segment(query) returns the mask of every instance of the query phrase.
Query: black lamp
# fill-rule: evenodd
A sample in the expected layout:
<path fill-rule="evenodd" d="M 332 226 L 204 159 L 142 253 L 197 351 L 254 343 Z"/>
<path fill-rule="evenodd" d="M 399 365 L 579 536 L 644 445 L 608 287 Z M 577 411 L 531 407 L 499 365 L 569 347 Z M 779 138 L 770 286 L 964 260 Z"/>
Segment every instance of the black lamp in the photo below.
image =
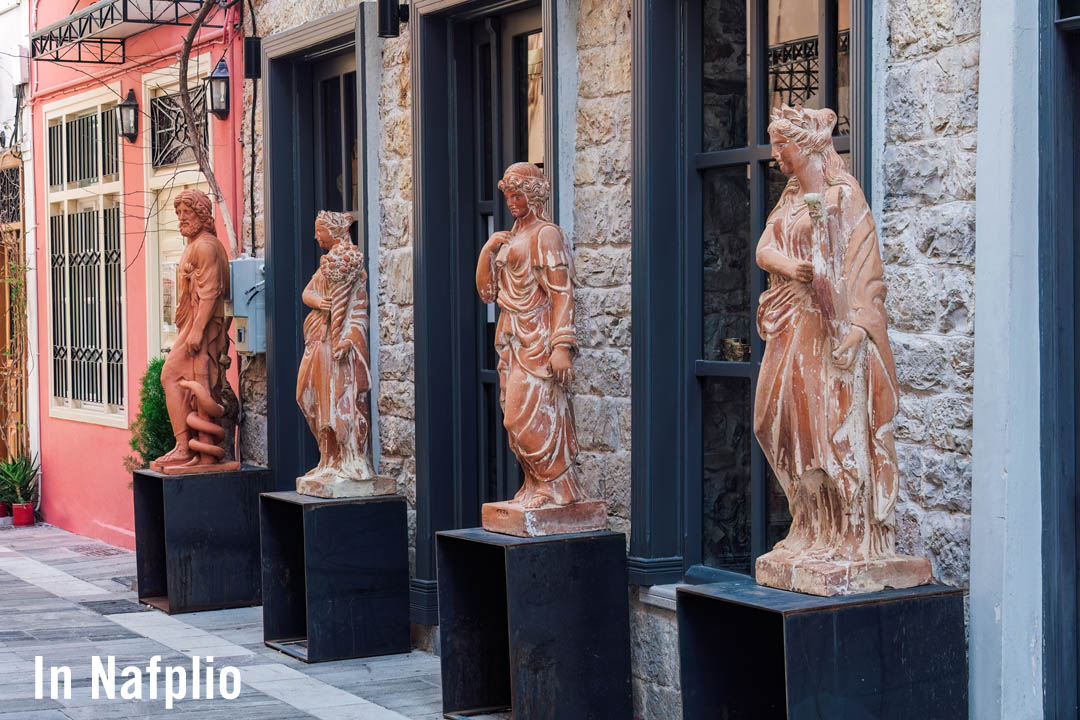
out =
<path fill-rule="evenodd" d="M 119 127 L 119 134 L 123 136 L 128 142 L 135 142 L 138 134 L 139 106 L 133 89 L 129 89 L 127 95 L 123 101 L 116 106 L 117 116 L 117 120 Z"/>
<path fill-rule="evenodd" d="M 224 59 L 221 59 L 209 76 L 208 85 L 208 110 L 223 120 L 227 117 L 229 110 L 229 90 L 230 78 L 228 66 Z"/>
<path fill-rule="evenodd" d="M 409 21 L 409 5 L 400 5 L 399 0 L 377 0 L 378 30 L 378 36 L 384 38 L 391 38 L 400 36 L 400 23 Z"/>

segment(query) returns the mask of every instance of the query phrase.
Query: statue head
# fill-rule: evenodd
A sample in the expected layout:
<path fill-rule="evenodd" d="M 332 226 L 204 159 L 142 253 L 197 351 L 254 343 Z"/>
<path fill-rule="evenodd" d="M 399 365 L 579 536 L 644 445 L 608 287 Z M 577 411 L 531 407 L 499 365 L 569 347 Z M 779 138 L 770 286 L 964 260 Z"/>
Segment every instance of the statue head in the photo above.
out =
<path fill-rule="evenodd" d="M 205 193 L 195 189 L 185 189 L 176 196 L 173 203 L 177 217 L 181 234 L 187 238 L 194 238 L 204 231 L 211 234 L 215 234 L 215 225 L 211 201 Z"/>
<path fill-rule="evenodd" d="M 795 106 L 781 105 L 773 110 L 768 130 L 773 147 L 773 156 L 784 173 L 790 175 L 797 173 L 816 157 L 826 159 L 836 155 L 832 140 L 832 133 L 837 121 L 836 113 L 829 109 L 812 109 Z"/>
<path fill-rule="evenodd" d="M 343 240 L 349 239 L 349 230 L 355 219 L 351 213 L 322 210 L 318 213 L 315 223 L 315 237 L 320 246 L 325 250 L 329 250 Z"/>
<path fill-rule="evenodd" d="M 550 184 L 540 169 L 534 164 L 526 162 L 520 162 L 509 165 L 498 185 L 498 189 L 504 193 L 507 203 L 515 217 L 519 217 L 512 200 L 512 195 L 520 193 L 526 200 L 527 210 L 531 210 L 537 217 L 544 218 L 544 208 L 550 196 Z"/>

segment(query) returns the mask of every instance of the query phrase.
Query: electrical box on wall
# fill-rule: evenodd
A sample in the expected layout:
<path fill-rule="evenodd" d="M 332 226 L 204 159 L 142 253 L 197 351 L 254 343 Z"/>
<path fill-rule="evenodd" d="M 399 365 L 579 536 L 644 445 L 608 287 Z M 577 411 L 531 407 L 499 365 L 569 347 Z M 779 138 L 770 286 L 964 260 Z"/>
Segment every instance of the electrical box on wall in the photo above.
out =
<path fill-rule="evenodd" d="M 232 317 L 236 349 L 239 354 L 252 355 L 266 353 L 266 329 L 264 259 L 245 256 L 230 261 L 230 284 L 231 296 L 226 304 L 226 313 Z"/>

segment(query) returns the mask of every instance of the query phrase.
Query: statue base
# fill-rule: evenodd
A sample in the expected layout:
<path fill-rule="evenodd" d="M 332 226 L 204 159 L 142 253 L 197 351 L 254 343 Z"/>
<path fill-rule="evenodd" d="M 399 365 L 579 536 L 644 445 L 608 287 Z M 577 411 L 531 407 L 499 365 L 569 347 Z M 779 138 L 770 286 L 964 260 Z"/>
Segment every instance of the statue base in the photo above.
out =
<path fill-rule="evenodd" d="M 331 473 L 323 473 L 314 475 L 306 475 L 296 479 L 296 490 L 298 494 L 328 499 L 362 497 L 389 495 L 397 492 L 397 485 L 395 479 L 383 476 L 373 476 L 369 478 L 360 479 L 350 478 Z"/>
<path fill-rule="evenodd" d="M 520 503 L 509 501 L 482 504 L 482 526 L 484 530 L 519 537 L 536 537 L 603 530 L 607 530 L 607 516 L 605 503 L 600 500 L 588 500 L 567 505 L 548 505 L 533 509 L 524 508 Z"/>
<path fill-rule="evenodd" d="M 164 465 L 152 460 L 149 464 L 150 470 L 166 475 L 187 475 L 213 473 L 235 472 L 241 469 L 241 462 L 233 461 L 211 464 L 202 464 L 190 465 L 186 464 Z"/>
<path fill-rule="evenodd" d="M 928 558 L 901 555 L 870 561 L 830 561 L 798 557 L 773 550 L 757 559 L 755 576 L 758 584 L 779 589 L 826 597 L 876 592 L 888 589 L 904 589 L 928 584 L 934 581 Z"/>
<path fill-rule="evenodd" d="M 866 718 L 897 720 L 912 718 L 968 719 L 968 663 L 964 613 L 964 590 L 936 585 L 845 597 L 823 598 L 760 587 L 748 576 L 716 571 L 719 582 L 677 586 L 676 593 L 682 719 L 709 720 L 724 718 L 807 720 Z"/>

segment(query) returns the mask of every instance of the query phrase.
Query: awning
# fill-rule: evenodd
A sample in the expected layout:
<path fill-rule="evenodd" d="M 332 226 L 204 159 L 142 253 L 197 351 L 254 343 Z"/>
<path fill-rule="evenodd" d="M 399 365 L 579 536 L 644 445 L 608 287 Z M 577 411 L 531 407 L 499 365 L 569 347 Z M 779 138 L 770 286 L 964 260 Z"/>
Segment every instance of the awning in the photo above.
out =
<path fill-rule="evenodd" d="M 122 64 L 126 61 L 124 40 L 157 25 L 190 25 L 191 17 L 201 6 L 201 0 L 100 0 L 92 5 L 36 32 L 31 35 L 31 56 L 33 60 L 72 63 Z M 206 24 L 207 28 L 221 26 Z"/>

